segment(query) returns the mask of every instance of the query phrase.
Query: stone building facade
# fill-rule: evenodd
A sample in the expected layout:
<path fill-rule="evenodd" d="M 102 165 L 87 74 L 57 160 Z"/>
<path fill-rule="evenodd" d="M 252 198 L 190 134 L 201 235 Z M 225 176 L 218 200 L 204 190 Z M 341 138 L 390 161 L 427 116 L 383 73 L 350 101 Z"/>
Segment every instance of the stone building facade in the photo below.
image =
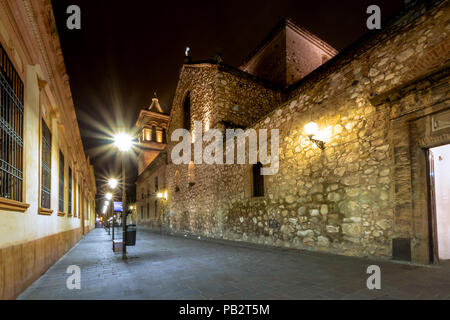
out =
<path fill-rule="evenodd" d="M 167 145 L 166 132 L 169 119 L 169 115 L 165 114 L 162 109 L 157 98 L 153 98 L 152 103 L 147 109 L 142 109 L 136 123 L 140 133 L 139 138 L 140 151 L 138 157 L 138 178 L 136 182 L 136 188 L 135 221 L 141 225 L 146 225 L 153 228 L 157 228 L 161 227 L 161 222 L 162 206 L 158 204 L 165 194 L 161 190 L 166 190 L 166 179 L 165 172 L 167 161 L 165 149 Z"/>
<path fill-rule="evenodd" d="M 13 299 L 42 274 L 73 246 L 95 225 L 95 180 L 93 168 L 83 149 L 70 89 L 50 0 L 0 0 L 0 9 L 0 163 L 0 299 Z"/>
<path fill-rule="evenodd" d="M 278 27 L 255 52 L 245 65 L 238 69 L 226 65 L 220 60 L 195 62 L 187 61 L 182 68 L 171 111 L 167 134 L 167 161 L 165 168 L 167 200 L 162 200 L 162 227 L 168 231 L 217 238 L 349 255 L 405 260 L 421 263 L 438 262 L 434 253 L 433 221 L 430 209 L 427 163 L 427 151 L 431 147 L 450 143 L 450 127 L 434 125 L 448 122 L 449 102 L 448 98 L 449 79 L 448 64 L 450 48 L 448 39 L 450 15 L 448 1 L 416 2 L 409 4 L 379 31 L 374 31 L 338 54 L 321 40 L 301 32 L 290 34 L 289 41 L 309 41 L 305 54 L 301 45 L 292 49 L 286 44 L 287 58 L 281 67 L 270 61 L 270 57 L 279 62 L 280 51 L 270 49 L 274 42 L 287 43 L 285 34 L 294 28 L 291 21 L 284 22 L 284 28 Z M 263 192 L 255 196 L 254 164 L 241 165 L 173 164 L 170 154 L 177 142 L 170 139 L 174 129 L 183 128 L 192 131 L 194 121 L 201 121 L 204 131 L 210 128 L 279 129 L 279 170 L 277 174 L 263 177 Z M 322 151 L 305 133 L 304 126 L 312 120 L 320 127 L 320 139 L 326 143 Z M 327 53 L 317 65 L 295 68 L 301 59 L 293 58 L 291 52 L 296 52 L 296 57 L 309 57 L 325 49 Z M 269 76 L 263 73 L 264 64 L 273 71 Z"/>

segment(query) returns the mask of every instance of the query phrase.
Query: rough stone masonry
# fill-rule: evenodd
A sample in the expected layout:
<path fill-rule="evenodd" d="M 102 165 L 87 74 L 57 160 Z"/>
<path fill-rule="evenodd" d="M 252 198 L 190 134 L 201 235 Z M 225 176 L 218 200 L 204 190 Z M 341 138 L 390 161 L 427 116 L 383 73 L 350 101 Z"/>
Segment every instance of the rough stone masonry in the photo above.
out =
<path fill-rule="evenodd" d="M 168 161 L 163 163 L 168 200 L 162 202 L 158 223 L 164 230 L 209 237 L 328 252 L 347 255 L 405 259 L 423 263 L 430 263 L 430 237 L 425 149 L 439 144 L 450 143 L 450 128 L 431 131 L 432 120 L 450 109 L 448 97 L 449 80 L 448 63 L 450 48 L 448 39 L 450 15 L 448 1 L 413 2 L 380 30 L 372 33 L 330 59 L 335 51 L 321 40 L 288 21 L 273 33 L 284 33 L 285 46 L 274 45 L 270 40 L 260 46 L 247 65 L 265 64 L 277 72 L 291 72 L 302 60 L 317 55 L 315 70 L 293 83 L 282 85 L 226 65 L 220 59 L 197 62 L 187 61 L 183 66 L 173 102 L 167 133 L 167 149 Z M 202 121 L 204 128 L 244 128 L 265 129 L 278 128 L 280 132 L 280 169 L 276 175 L 264 177 L 264 196 L 253 197 L 252 165 L 173 165 L 169 155 L 176 142 L 170 142 L 171 132 L 185 125 L 187 116 L 192 121 Z M 318 124 L 325 143 L 325 150 L 318 149 L 305 134 L 304 125 L 312 120 Z M 314 47 L 303 55 L 297 44 L 295 58 L 277 59 L 270 62 L 268 56 L 280 57 L 279 48 L 291 53 L 296 36 Z M 137 195 L 147 182 L 141 178 L 137 185 Z M 280 43 L 280 37 L 275 35 L 275 42 Z"/>

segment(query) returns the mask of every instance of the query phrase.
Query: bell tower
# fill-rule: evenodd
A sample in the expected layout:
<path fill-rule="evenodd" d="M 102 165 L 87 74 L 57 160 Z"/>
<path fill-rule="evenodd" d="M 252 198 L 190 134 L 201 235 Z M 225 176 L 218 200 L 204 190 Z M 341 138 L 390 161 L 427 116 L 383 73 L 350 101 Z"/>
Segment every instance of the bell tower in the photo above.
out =
<path fill-rule="evenodd" d="M 138 158 L 138 174 L 140 175 L 151 163 L 158 155 L 162 151 L 166 148 L 167 142 L 166 132 L 169 119 L 169 114 L 164 113 L 156 96 L 152 101 L 151 105 L 146 109 L 142 109 L 137 120 L 136 125 L 140 130 L 139 143 L 140 147 L 140 152 Z"/>

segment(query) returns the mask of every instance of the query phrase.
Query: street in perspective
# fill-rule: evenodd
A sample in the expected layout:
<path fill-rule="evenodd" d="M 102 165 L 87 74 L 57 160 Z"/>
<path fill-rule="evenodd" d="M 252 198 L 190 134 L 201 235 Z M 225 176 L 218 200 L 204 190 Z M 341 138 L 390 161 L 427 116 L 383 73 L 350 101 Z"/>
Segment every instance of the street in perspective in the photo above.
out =
<path fill-rule="evenodd" d="M 0 0 L 0 300 L 71 300 L 119 300 L 125 305 L 115 308 L 128 312 L 127 300 L 146 300 L 146 308 L 166 313 L 167 318 L 281 318 L 281 310 L 293 312 L 299 308 L 298 300 L 319 300 L 324 304 L 339 300 L 450 300 L 450 102 L 449 98 L 450 10 L 449 0 L 340 1 L 246 0 L 181 2 L 81 0 Z M 97 310 L 116 310 L 99 304 Z"/>

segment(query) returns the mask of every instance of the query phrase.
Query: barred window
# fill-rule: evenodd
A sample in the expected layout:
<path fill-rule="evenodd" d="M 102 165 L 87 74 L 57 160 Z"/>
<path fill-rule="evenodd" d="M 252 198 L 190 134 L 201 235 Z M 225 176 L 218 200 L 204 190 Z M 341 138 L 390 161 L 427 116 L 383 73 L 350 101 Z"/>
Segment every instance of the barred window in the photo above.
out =
<path fill-rule="evenodd" d="M 64 164 L 65 164 L 64 160 L 64 156 L 62 152 L 60 150 L 59 159 L 59 210 L 60 212 L 64 212 Z"/>
<path fill-rule="evenodd" d="M 154 180 L 155 186 L 155 191 L 156 193 L 159 189 L 158 182 L 158 176 L 155 176 Z"/>
<path fill-rule="evenodd" d="M 23 108 L 24 88 L 23 83 L 20 78 L 13 65 L 7 56 L 2 46 L 0 44 L 0 197 L 11 199 L 17 201 L 23 201 L 22 189 L 23 181 Z"/>
<path fill-rule="evenodd" d="M 183 103 L 183 128 L 189 131 L 191 130 L 191 102 L 190 93 L 189 91 L 186 95 L 186 96 Z"/>
<path fill-rule="evenodd" d="M 72 189 L 72 170 L 69 166 L 68 179 L 68 213 L 71 214 L 72 214 L 72 196 L 73 198 Z"/>
<path fill-rule="evenodd" d="M 41 207 L 44 208 L 50 209 L 50 203 L 51 181 L 51 139 L 52 139 L 50 131 L 44 120 L 42 120 L 42 155 L 41 170 L 42 174 L 41 179 Z"/>
<path fill-rule="evenodd" d="M 264 196 L 264 177 L 261 173 L 262 165 L 259 161 L 257 164 L 253 165 L 253 196 L 255 197 Z"/>

